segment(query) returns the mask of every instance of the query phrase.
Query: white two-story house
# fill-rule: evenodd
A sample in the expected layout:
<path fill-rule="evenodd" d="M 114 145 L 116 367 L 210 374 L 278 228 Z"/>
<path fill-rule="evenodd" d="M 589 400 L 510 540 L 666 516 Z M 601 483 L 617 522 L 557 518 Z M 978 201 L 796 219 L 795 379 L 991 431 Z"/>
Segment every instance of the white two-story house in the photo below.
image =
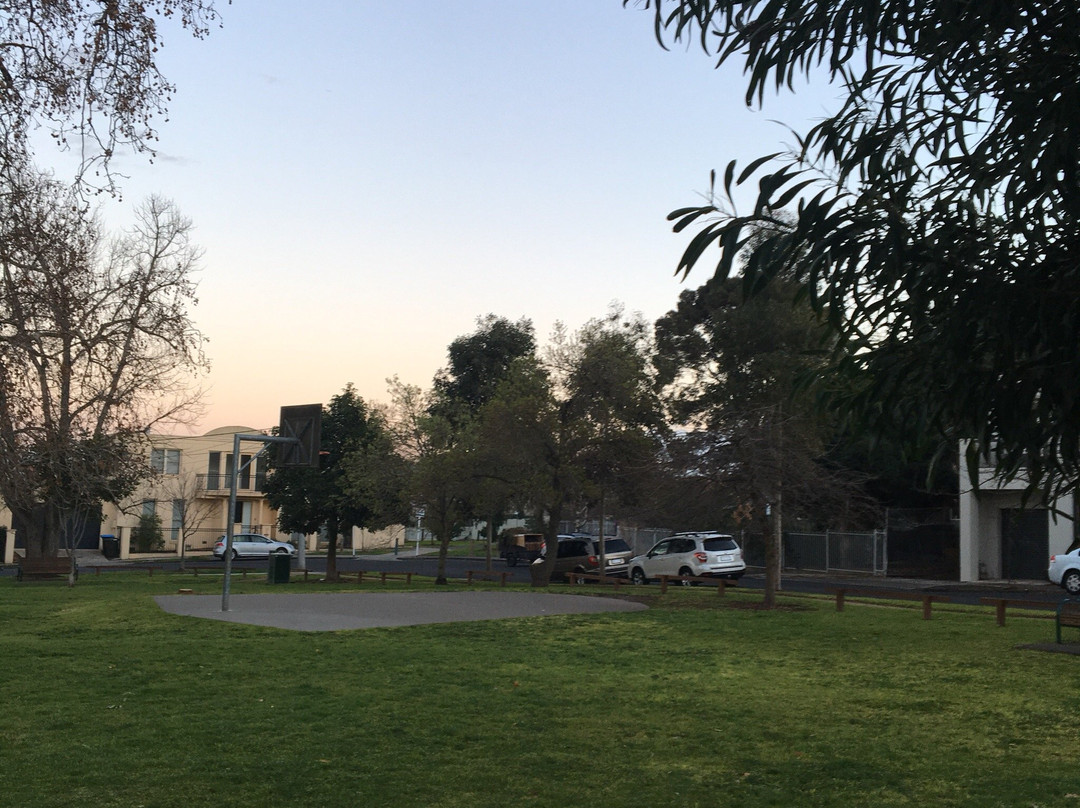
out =
<path fill-rule="evenodd" d="M 960 450 L 960 575 L 961 581 L 994 580 L 1046 580 L 1049 556 L 1067 551 L 1074 539 L 1076 530 L 1076 501 L 1072 493 L 1049 503 L 1022 500 L 1027 481 L 1021 478 L 1007 482 L 996 478 L 988 458 L 978 469 L 978 488 L 974 485 L 963 458 L 967 447 L 962 443 Z"/>

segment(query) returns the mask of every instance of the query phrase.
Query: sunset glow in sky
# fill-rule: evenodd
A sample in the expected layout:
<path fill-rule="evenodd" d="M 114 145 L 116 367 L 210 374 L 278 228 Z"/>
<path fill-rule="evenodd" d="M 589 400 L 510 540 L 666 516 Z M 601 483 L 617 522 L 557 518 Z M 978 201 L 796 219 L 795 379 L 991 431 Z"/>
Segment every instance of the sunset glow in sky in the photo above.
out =
<path fill-rule="evenodd" d="M 479 315 L 532 318 L 542 341 L 557 319 L 573 329 L 617 301 L 653 320 L 674 306 L 683 284 L 672 276 L 686 237 L 673 234 L 666 213 L 701 201 L 711 170 L 777 150 L 793 140 L 784 124 L 800 129 L 823 115 L 829 92 L 767 98 L 763 111 L 746 107 L 739 70 L 719 70 L 700 50 L 662 50 L 654 40 L 651 15 L 615 0 L 474 0 L 398 3 L 357 0 L 348 3 L 235 0 L 219 6 L 225 26 L 200 42 L 169 27 L 159 65 L 178 88 L 167 122 L 159 122 L 160 151 L 152 166 L 144 157 L 121 156 L 124 199 L 105 203 L 102 214 L 110 227 L 124 226 L 134 203 L 153 192 L 171 199 L 196 224 L 194 238 L 204 249 L 196 322 L 209 339 L 208 409 L 199 431 L 233 423 L 262 428 L 276 423 L 280 405 L 324 402 L 351 381 L 366 400 L 386 400 L 387 376 L 427 387 L 453 338 L 472 331 Z"/>

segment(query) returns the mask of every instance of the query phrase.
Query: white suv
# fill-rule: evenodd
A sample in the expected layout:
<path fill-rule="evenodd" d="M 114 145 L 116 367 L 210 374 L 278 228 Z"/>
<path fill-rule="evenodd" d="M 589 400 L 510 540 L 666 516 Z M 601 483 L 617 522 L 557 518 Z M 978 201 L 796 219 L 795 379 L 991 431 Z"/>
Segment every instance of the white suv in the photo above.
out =
<path fill-rule="evenodd" d="M 731 535 L 712 532 L 677 533 L 657 543 L 648 553 L 630 559 L 629 574 L 634 584 L 644 584 L 663 575 L 678 576 L 720 577 L 737 580 L 744 574 L 746 567 L 740 547 Z"/>
<path fill-rule="evenodd" d="M 1074 548 L 1067 552 L 1051 556 L 1048 571 L 1048 577 L 1051 582 L 1064 588 L 1069 595 L 1074 596 L 1080 595 L 1080 548 Z"/>

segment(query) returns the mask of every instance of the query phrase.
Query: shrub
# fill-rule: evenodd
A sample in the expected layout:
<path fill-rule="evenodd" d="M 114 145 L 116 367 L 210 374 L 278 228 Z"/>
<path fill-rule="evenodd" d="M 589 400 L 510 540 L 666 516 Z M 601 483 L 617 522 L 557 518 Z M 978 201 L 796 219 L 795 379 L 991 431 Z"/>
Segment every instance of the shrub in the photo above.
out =
<path fill-rule="evenodd" d="M 133 530 L 132 541 L 136 552 L 144 553 L 158 551 L 164 549 L 164 541 L 162 533 L 160 517 L 155 513 L 151 514 L 141 514 L 138 526 Z"/>

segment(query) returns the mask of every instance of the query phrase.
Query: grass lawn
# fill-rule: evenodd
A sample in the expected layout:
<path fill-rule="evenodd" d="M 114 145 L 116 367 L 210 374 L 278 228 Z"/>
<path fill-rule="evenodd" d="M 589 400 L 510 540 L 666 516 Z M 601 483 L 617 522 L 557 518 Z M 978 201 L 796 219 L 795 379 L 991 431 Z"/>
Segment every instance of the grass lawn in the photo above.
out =
<path fill-rule="evenodd" d="M 644 612 L 538 618 L 327 633 L 301 633 L 168 615 L 150 599 L 188 586 L 203 594 L 220 594 L 220 577 L 112 573 L 82 578 L 76 587 L 0 579 L 0 806 L 183 806 L 858 806 L 1080 806 L 1080 657 L 1015 649 L 1019 643 L 1053 641 L 1053 621 L 1010 616 L 1006 628 L 998 628 L 989 609 L 935 608 L 933 620 L 922 621 L 918 603 L 892 608 L 850 603 L 841 614 L 826 600 L 790 599 L 785 610 L 767 613 L 748 607 L 760 597 L 739 590 L 719 599 L 713 590 L 644 591 L 654 607 Z M 233 594 L 358 588 L 296 583 L 271 587 L 254 577 L 233 582 Z"/>

